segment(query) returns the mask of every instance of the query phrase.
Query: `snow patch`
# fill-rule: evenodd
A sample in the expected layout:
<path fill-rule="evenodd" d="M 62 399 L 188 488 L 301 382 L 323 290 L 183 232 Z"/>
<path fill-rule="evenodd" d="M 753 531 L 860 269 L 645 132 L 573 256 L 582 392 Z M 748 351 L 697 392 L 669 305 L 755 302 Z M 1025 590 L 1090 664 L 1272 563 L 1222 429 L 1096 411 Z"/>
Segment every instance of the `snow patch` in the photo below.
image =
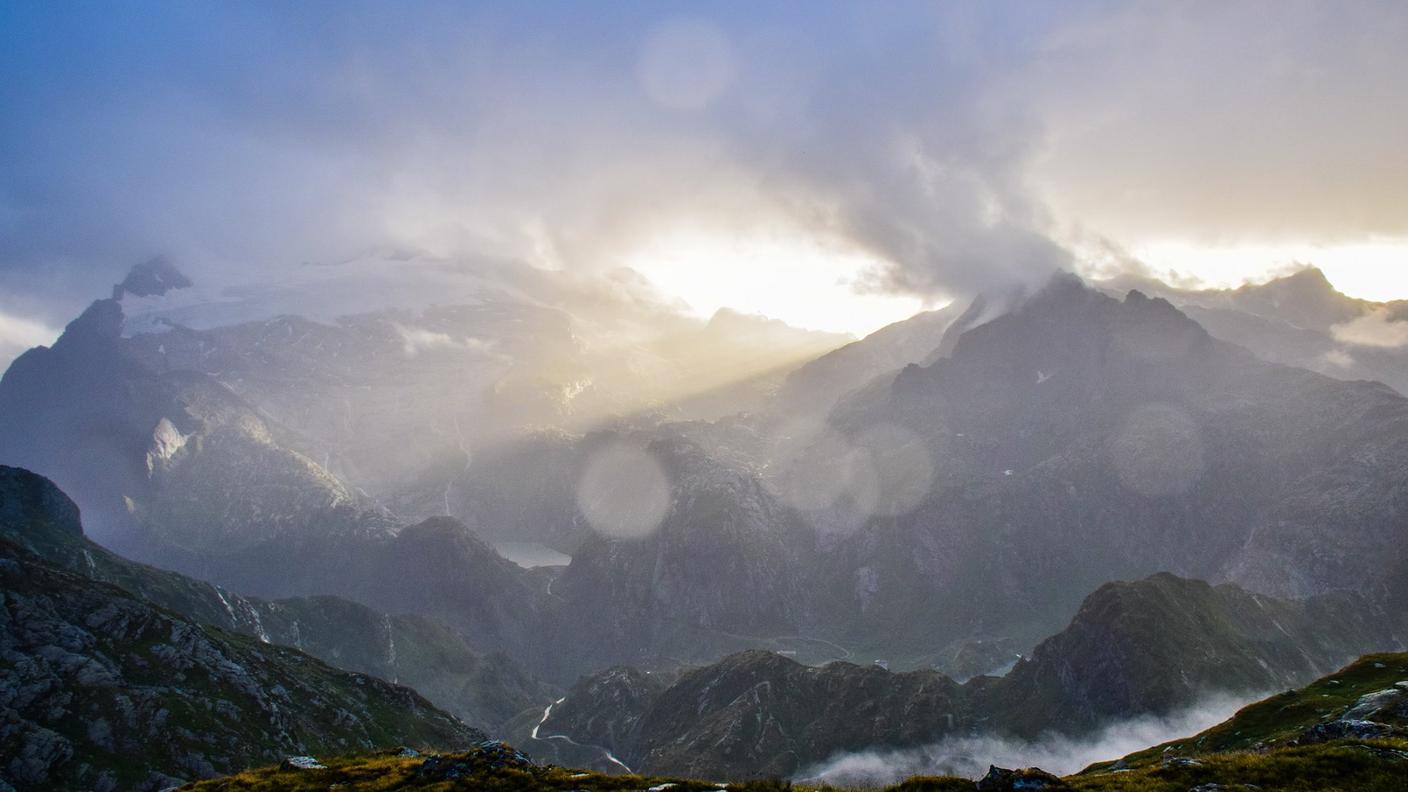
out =
<path fill-rule="evenodd" d="M 169 419 L 162 417 L 153 432 L 146 458 L 147 469 L 149 474 L 153 473 L 158 466 L 164 466 L 179 452 L 184 448 L 190 436 L 181 433 Z"/>

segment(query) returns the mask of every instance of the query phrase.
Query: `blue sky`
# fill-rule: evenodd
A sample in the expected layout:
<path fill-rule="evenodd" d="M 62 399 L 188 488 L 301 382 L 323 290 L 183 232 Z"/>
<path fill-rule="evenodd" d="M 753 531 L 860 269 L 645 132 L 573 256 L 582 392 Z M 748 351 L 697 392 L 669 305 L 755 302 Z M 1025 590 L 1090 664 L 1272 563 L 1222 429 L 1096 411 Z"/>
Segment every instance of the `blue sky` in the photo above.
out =
<path fill-rule="evenodd" d="M 703 252 L 744 250 L 753 271 L 777 254 L 816 263 L 827 284 L 846 293 L 931 301 L 1089 261 L 1093 251 L 1120 250 L 1115 259 L 1227 282 L 1322 254 L 1360 288 L 1394 292 L 1408 230 L 1408 88 L 1408 7 L 1400 3 L 649 3 L 37 3 L 0 0 L 0 333 L 30 338 L 56 327 L 137 260 L 164 253 L 209 285 L 271 279 L 306 261 L 333 261 L 388 247 L 420 250 L 466 262 L 485 255 L 589 273 L 632 265 L 666 286 L 690 290 Z M 719 274 L 748 292 L 747 273 L 721 265 Z"/>

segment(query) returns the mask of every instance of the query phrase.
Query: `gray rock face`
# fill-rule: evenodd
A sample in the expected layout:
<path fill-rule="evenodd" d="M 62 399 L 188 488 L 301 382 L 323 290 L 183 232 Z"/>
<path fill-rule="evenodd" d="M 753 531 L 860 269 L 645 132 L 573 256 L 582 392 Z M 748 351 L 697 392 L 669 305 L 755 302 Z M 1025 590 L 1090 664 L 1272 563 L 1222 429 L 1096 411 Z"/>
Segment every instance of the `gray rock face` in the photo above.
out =
<path fill-rule="evenodd" d="M 1036 768 L 1013 770 L 990 766 L 989 772 L 975 783 L 978 792 L 1019 792 L 1023 790 L 1068 790 L 1072 788 L 1060 778 Z"/>
<path fill-rule="evenodd" d="M 0 539 L 18 543 L 47 562 L 77 574 L 115 585 L 193 620 L 272 643 L 295 647 L 336 666 L 413 686 L 437 704 L 466 722 L 495 732 L 523 709 L 542 705 L 560 695 L 500 654 L 487 655 L 474 649 L 459 633 L 442 623 L 421 616 L 391 616 L 360 604 L 330 596 L 271 601 L 243 596 L 191 578 L 128 561 L 88 541 L 82 534 L 76 506 L 47 479 L 20 469 L 0 466 Z M 104 732 L 111 727 L 103 719 L 90 725 L 90 735 Z"/>
<path fill-rule="evenodd" d="M 0 778 L 23 789 L 144 788 L 155 774 L 173 778 L 207 777 L 308 750 L 336 752 L 395 746 L 405 741 L 436 746 L 471 744 L 484 736 L 437 709 L 409 689 L 332 668 L 304 654 L 194 624 L 119 589 L 51 567 L 5 540 L 0 545 L 0 630 L 0 755 L 7 757 Z"/>
<path fill-rule="evenodd" d="M 662 655 L 687 658 L 716 657 L 751 643 L 747 636 L 796 635 L 811 620 L 804 571 L 812 567 L 814 536 L 749 473 L 721 463 L 687 437 L 667 434 L 649 445 L 672 484 L 672 503 L 657 531 L 640 539 L 614 540 L 594 536 L 580 548 L 571 565 L 553 584 L 554 598 L 549 601 L 551 630 L 577 649 L 562 671 L 571 674 L 623 662 L 658 662 Z"/>
<path fill-rule="evenodd" d="M 213 378 L 196 371 L 176 372 L 150 368 L 124 351 L 130 342 L 122 338 L 123 310 L 117 299 L 95 301 L 50 348 L 31 349 L 14 362 L 0 380 L 0 461 L 38 471 L 53 479 L 82 506 L 90 531 L 105 544 L 152 563 L 190 571 L 202 561 L 220 557 L 281 536 L 335 525 L 350 536 L 391 527 L 391 521 L 378 509 L 297 449 L 298 439 Z"/>
<path fill-rule="evenodd" d="M 624 752 L 639 735 L 638 728 L 639 721 L 654 700 L 666 690 L 674 679 L 669 674 L 649 674 L 630 667 L 620 666 L 582 677 L 552 709 L 549 716 L 537 724 L 541 734 L 570 734 L 575 742 L 588 745 L 613 746 Z"/>
<path fill-rule="evenodd" d="M 172 290 L 187 288 L 193 285 L 192 281 L 164 257 L 157 257 L 134 266 L 122 282 L 114 287 L 114 298 L 119 299 L 125 294 L 132 294 L 138 296 L 161 296 Z"/>

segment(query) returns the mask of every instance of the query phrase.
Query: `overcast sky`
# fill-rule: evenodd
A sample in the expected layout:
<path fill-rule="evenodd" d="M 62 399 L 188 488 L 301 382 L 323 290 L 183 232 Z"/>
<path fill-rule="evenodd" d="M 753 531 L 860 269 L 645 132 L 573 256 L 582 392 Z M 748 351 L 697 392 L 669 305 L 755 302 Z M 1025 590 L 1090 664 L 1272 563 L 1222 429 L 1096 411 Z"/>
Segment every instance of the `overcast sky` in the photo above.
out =
<path fill-rule="evenodd" d="M 163 253 L 207 285 L 275 279 L 306 261 L 329 262 L 396 247 L 472 262 L 485 255 L 589 273 L 630 266 L 701 311 L 726 301 L 807 324 L 802 303 L 843 306 L 857 293 L 856 314 L 873 319 L 1053 269 L 1136 261 L 1225 284 L 1304 262 L 1321 264 L 1342 287 L 1377 297 L 1408 294 L 1408 2 L 1328 2 L 626 3 L 0 3 L 0 350 L 41 341 L 137 261 Z M 809 299 L 771 305 L 759 295 L 789 277 Z"/>

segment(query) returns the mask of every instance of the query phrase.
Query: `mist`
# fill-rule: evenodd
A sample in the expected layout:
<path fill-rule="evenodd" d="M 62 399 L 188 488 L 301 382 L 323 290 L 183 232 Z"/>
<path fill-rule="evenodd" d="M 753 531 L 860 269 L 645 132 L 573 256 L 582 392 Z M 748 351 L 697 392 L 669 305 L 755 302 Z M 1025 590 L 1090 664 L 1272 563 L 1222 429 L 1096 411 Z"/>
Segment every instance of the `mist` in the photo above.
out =
<path fill-rule="evenodd" d="M 1162 717 L 1149 716 L 1111 723 L 1093 735 L 1081 738 L 1053 735 L 1030 741 L 990 736 L 956 737 L 921 748 L 892 751 L 867 751 L 843 754 L 797 774 L 797 780 L 850 787 L 879 788 L 916 776 L 955 776 L 977 780 L 987 773 L 990 766 L 1009 768 L 1036 767 L 1057 775 L 1071 775 L 1097 762 L 1112 761 L 1138 751 L 1196 734 L 1229 718 L 1240 708 L 1261 697 L 1253 695 L 1242 696 L 1216 695 L 1184 710 Z"/>
<path fill-rule="evenodd" d="M 1331 327 L 1334 338 L 1340 342 L 1360 346 L 1387 348 L 1396 348 L 1408 346 L 1408 312 L 1399 307 L 1379 307 L 1349 322 Z"/>

